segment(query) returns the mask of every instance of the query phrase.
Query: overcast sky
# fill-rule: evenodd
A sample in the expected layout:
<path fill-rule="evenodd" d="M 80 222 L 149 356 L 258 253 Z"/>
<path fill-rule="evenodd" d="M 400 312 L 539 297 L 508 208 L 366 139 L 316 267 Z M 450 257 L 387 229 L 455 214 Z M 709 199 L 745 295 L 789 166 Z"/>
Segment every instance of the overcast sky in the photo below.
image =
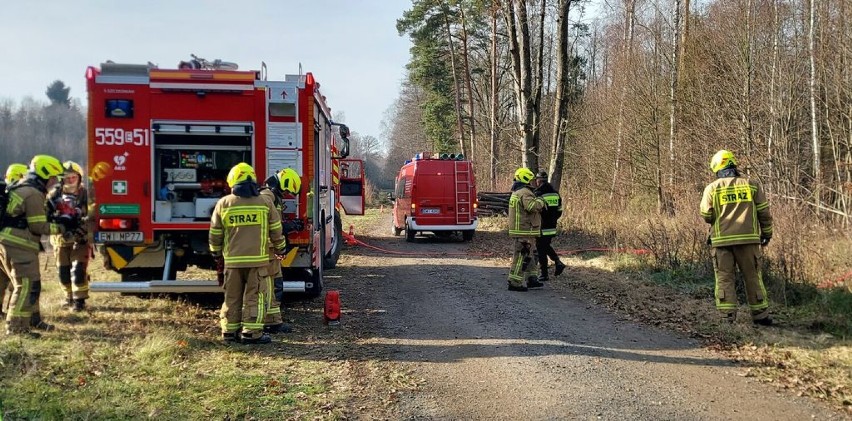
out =
<path fill-rule="evenodd" d="M 412 3 L 405 0 L 328 0 L 229 1 L 223 0 L 70 1 L 66 0 L 38 1 L 0 0 L 0 38 L 3 46 L 0 50 L 0 98 L 11 98 L 18 104 L 26 95 L 46 102 L 45 89 L 52 81 L 59 79 L 71 88 L 71 96 L 85 102 L 85 68 L 109 60 L 121 63 L 156 63 L 162 68 L 174 68 L 192 53 L 210 60 L 218 58 L 239 64 L 241 70 L 258 70 L 262 60 L 267 64 L 270 80 L 283 80 L 283 74 L 296 74 L 300 62 L 305 72 L 313 72 L 334 113 L 343 112 L 352 131 L 381 138 L 380 127 L 384 112 L 395 101 L 408 59 L 410 41 L 396 33 L 395 22 Z"/>

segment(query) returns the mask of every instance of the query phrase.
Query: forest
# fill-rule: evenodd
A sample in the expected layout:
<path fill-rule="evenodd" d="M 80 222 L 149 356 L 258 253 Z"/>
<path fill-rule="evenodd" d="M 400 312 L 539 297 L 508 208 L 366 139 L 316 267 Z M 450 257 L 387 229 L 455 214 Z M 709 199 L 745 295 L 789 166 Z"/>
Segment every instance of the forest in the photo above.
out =
<path fill-rule="evenodd" d="M 413 41 L 407 79 L 388 117 L 386 180 L 417 151 L 462 152 L 475 162 L 479 191 L 508 191 L 513 171 L 520 166 L 547 171 L 566 200 L 565 228 L 594 236 L 610 245 L 642 247 L 652 251 L 654 268 L 712 278 L 706 246 L 707 226 L 697 214 L 702 188 L 714 178 L 709 168 L 710 157 L 721 148 L 735 153 L 742 172 L 765 185 L 776 221 L 773 245 L 767 248 L 771 295 L 786 304 L 795 285 L 852 286 L 850 222 L 852 195 L 852 3 L 809 0 L 622 0 L 607 2 L 560 0 L 415 0 L 396 25 L 400 33 Z"/>
<path fill-rule="evenodd" d="M 744 173 L 761 181 L 768 192 L 776 224 L 773 246 L 767 249 L 771 274 L 781 280 L 781 293 L 786 295 L 787 281 L 831 286 L 852 283 L 850 225 L 852 197 L 852 3 L 811 0 L 622 0 L 603 2 L 568 0 L 415 0 L 397 22 L 398 35 L 411 39 L 410 61 L 395 104 L 386 111 L 381 138 L 353 133 L 353 156 L 364 158 L 373 192 L 390 187 L 401 164 L 419 151 L 462 153 L 474 162 L 479 191 L 507 191 L 517 166 L 546 171 L 568 203 L 564 226 L 616 246 L 636 246 L 652 250 L 655 267 L 706 275 L 709 270 L 705 245 L 707 230 L 697 211 L 702 188 L 713 179 L 708 159 L 719 149 L 733 150 Z M 5 147 L 0 164 L 25 161 L 44 150 L 85 164 L 85 110 L 61 80 L 46 85 L 47 103 L 32 99 L 0 101 L 0 143 Z"/>

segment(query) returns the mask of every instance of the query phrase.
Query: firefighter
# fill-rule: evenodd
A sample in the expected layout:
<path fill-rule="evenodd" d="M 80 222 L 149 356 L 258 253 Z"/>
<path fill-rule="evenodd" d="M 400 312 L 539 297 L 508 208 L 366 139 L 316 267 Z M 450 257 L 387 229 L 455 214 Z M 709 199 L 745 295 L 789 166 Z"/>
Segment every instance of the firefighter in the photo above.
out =
<path fill-rule="evenodd" d="M 737 266 L 743 275 L 746 295 L 753 323 L 761 325 L 772 325 L 772 320 L 768 309 L 769 304 L 760 266 L 761 246 L 767 246 L 772 236 L 772 220 L 765 192 L 756 180 L 743 177 L 738 170 L 735 157 L 730 151 L 720 150 L 711 159 L 710 168 L 717 178 L 705 188 L 700 205 L 700 212 L 705 221 L 711 225 L 709 243 L 714 248 L 715 292 L 715 302 L 724 322 L 735 322 L 738 304 L 735 283 L 735 273 Z"/>
<path fill-rule="evenodd" d="M 278 254 L 284 254 L 287 242 L 283 237 L 280 216 L 271 203 L 259 196 L 259 189 L 254 169 L 246 163 L 239 163 L 230 170 L 226 180 L 232 192 L 218 201 L 212 214 L 209 241 L 211 253 L 215 256 L 221 255 L 224 261 L 224 300 L 220 314 L 220 320 L 223 341 L 262 344 L 271 342 L 271 337 L 263 331 L 266 308 L 270 243 Z"/>
<path fill-rule="evenodd" d="M 271 284 L 267 286 L 267 290 L 271 292 L 268 299 L 269 304 L 264 322 L 264 331 L 268 333 L 288 333 L 292 331 L 291 327 L 284 322 L 281 314 L 283 309 L 283 275 L 281 262 L 275 254 L 275 249 L 270 249 L 269 276 Z M 261 189 L 260 194 L 270 202 L 280 215 L 283 210 L 283 200 L 285 195 L 293 197 L 299 193 L 301 185 L 301 178 L 292 168 L 286 168 L 269 177 L 265 182 L 265 188 Z M 284 238 L 286 242 L 286 234 Z"/>
<path fill-rule="evenodd" d="M 63 173 L 62 163 L 56 158 L 48 155 L 36 155 L 31 161 L 27 175 L 12 186 L 9 192 L 5 215 L 0 232 L 0 268 L 12 281 L 14 288 L 9 305 L 9 311 L 6 317 L 6 334 L 29 334 L 34 337 L 39 337 L 37 333 L 31 333 L 30 329 L 43 330 L 51 330 L 55 327 L 43 321 L 39 309 L 39 301 L 41 290 L 41 282 L 38 263 L 38 256 L 40 249 L 40 236 L 59 234 L 76 229 L 75 222 L 69 218 L 61 218 L 52 223 L 48 221 L 46 211 L 46 197 L 47 189 L 52 187 L 57 177 Z"/>
<path fill-rule="evenodd" d="M 25 177 L 28 170 L 27 166 L 25 164 L 17 163 L 13 163 L 6 169 L 4 181 L 5 183 L 4 189 Z M 11 293 L 12 289 L 12 284 L 8 276 L 0 269 L 0 318 L 5 320 L 6 314 L 6 298 L 11 296 L 6 294 L 7 288 Z"/>
<path fill-rule="evenodd" d="M 71 233 L 51 237 L 60 282 L 65 292 L 65 305 L 74 311 L 84 311 L 89 289 L 87 271 L 90 256 L 89 249 L 88 234 L 83 227 L 83 222 L 87 216 L 88 206 L 88 199 L 87 190 L 82 181 L 84 171 L 80 165 L 72 161 L 63 162 L 64 173 L 62 181 L 48 196 L 57 215 L 68 215 L 78 220 L 80 228 Z"/>
<path fill-rule="evenodd" d="M 536 248 L 538 252 L 538 261 L 540 268 L 539 282 L 543 282 L 548 280 L 548 257 L 555 262 L 555 267 L 554 276 L 559 276 L 564 270 L 566 266 L 561 260 L 551 244 L 552 239 L 557 233 L 557 221 L 562 216 L 563 210 L 562 198 L 559 194 L 548 181 L 548 174 L 544 171 L 540 171 L 536 176 L 536 184 L 535 195 L 543 199 L 546 204 L 546 208 L 541 212 L 541 234 L 536 240 Z"/>
<path fill-rule="evenodd" d="M 541 212 L 546 206 L 545 200 L 535 196 L 530 182 L 534 182 L 535 174 L 527 168 L 518 168 L 514 175 L 514 182 L 509 203 L 509 236 L 514 239 L 513 258 L 508 277 L 508 290 L 513 291 L 525 291 L 529 288 L 535 288 L 544 286 L 537 279 L 537 269 L 532 261 L 535 254 L 536 238 L 541 235 Z"/>

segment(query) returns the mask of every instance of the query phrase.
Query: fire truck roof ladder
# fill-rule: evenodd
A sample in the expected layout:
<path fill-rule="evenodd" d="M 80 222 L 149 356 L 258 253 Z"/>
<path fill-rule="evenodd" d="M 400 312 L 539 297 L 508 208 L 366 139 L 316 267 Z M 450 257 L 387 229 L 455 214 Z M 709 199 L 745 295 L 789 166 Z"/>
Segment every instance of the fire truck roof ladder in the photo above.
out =
<path fill-rule="evenodd" d="M 456 224 L 470 224 L 472 219 L 471 214 L 471 202 L 470 180 L 470 163 L 466 161 L 453 161 L 454 165 L 455 190 L 456 204 Z M 461 212 L 463 208 L 465 211 Z"/>

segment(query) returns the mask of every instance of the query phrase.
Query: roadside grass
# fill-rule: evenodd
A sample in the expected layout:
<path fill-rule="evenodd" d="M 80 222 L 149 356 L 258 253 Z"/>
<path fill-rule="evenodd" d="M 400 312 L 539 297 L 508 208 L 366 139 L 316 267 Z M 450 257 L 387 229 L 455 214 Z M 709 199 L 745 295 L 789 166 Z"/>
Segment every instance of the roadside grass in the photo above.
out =
<path fill-rule="evenodd" d="M 64 295 L 57 280 L 52 257 L 43 253 L 41 310 L 44 318 L 57 326 L 56 331 L 43 333 L 40 339 L 15 336 L 0 336 L 0 419 L 61 419 L 65 420 L 102 419 L 344 419 L 360 413 L 387 414 L 387 398 L 364 395 L 366 387 L 393 387 L 393 375 L 404 376 L 393 368 L 360 355 L 352 348 L 359 338 L 345 328 L 330 328 L 322 324 L 322 300 L 294 303 L 288 308 L 287 319 L 294 327 L 294 333 L 275 337 L 273 344 L 256 346 L 222 344 L 219 338 L 218 302 L 204 304 L 172 298 L 143 298 L 102 293 L 91 294 L 86 312 L 73 313 L 60 307 Z M 94 279 L 108 279 L 116 277 L 103 271 L 97 259 L 90 264 Z M 357 378 L 365 373 L 362 366 L 377 365 L 365 374 L 377 376 L 377 380 Z M 198 269 L 192 276 L 206 278 L 214 275 Z"/>
<path fill-rule="evenodd" d="M 742 286 L 738 280 L 741 307 L 738 322 L 732 326 L 720 323 L 714 307 L 714 279 L 709 249 L 705 244 L 706 230 L 690 208 L 680 209 L 677 217 L 669 218 L 646 212 L 617 213 L 606 207 L 588 207 L 569 210 L 569 215 L 560 221 L 570 236 L 562 236 L 555 243 L 576 241 L 577 237 L 607 247 L 635 247 L 649 250 L 647 255 L 611 254 L 601 261 L 574 259 L 576 266 L 594 264 L 606 267 L 615 275 L 611 282 L 577 282 L 578 286 L 592 294 L 593 298 L 639 321 L 680 331 L 702 338 L 709 347 L 717 349 L 749 368 L 746 374 L 791 390 L 795 393 L 824 399 L 852 414 L 852 278 L 842 282 L 842 275 L 850 270 L 848 256 L 852 255 L 852 237 L 814 225 L 801 209 L 778 207 L 774 210 L 776 234 L 766 251 L 763 272 L 776 327 L 756 328 L 751 324 Z"/>
<path fill-rule="evenodd" d="M 733 325 L 722 324 L 714 307 L 715 282 L 708 250 L 704 244 L 704 232 L 687 221 L 654 220 L 646 215 L 632 216 L 619 215 L 612 212 L 575 209 L 561 221 L 561 233 L 553 242 L 554 248 L 565 251 L 595 248 L 642 248 L 652 251 L 646 255 L 604 252 L 585 252 L 561 256 L 570 268 L 552 287 L 568 289 L 615 311 L 628 319 L 701 338 L 709 348 L 717 350 L 746 367 L 746 375 L 791 391 L 796 394 L 822 399 L 852 414 L 852 294 L 843 284 L 830 288 L 817 288 L 815 283 L 788 281 L 790 273 L 803 274 L 805 267 L 812 277 L 821 263 L 827 273 L 842 273 L 850 254 L 849 242 L 841 238 L 821 239 L 819 244 L 795 243 L 796 247 L 814 248 L 822 263 L 806 261 L 806 255 L 790 252 L 789 237 L 782 236 L 770 247 L 778 247 L 768 258 L 769 267 L 763 271 L 777 326 L 764 329 L 752 326 L 742 290 L 742 282 L 738 282 L 741 306 L 737 323 Z M 496 238 L 486 247 L 509 258 L 505 217 L 481 218 L 479 229 Z M 791 223 L 782 215 L 778 224 L 787 228 Z"/>

